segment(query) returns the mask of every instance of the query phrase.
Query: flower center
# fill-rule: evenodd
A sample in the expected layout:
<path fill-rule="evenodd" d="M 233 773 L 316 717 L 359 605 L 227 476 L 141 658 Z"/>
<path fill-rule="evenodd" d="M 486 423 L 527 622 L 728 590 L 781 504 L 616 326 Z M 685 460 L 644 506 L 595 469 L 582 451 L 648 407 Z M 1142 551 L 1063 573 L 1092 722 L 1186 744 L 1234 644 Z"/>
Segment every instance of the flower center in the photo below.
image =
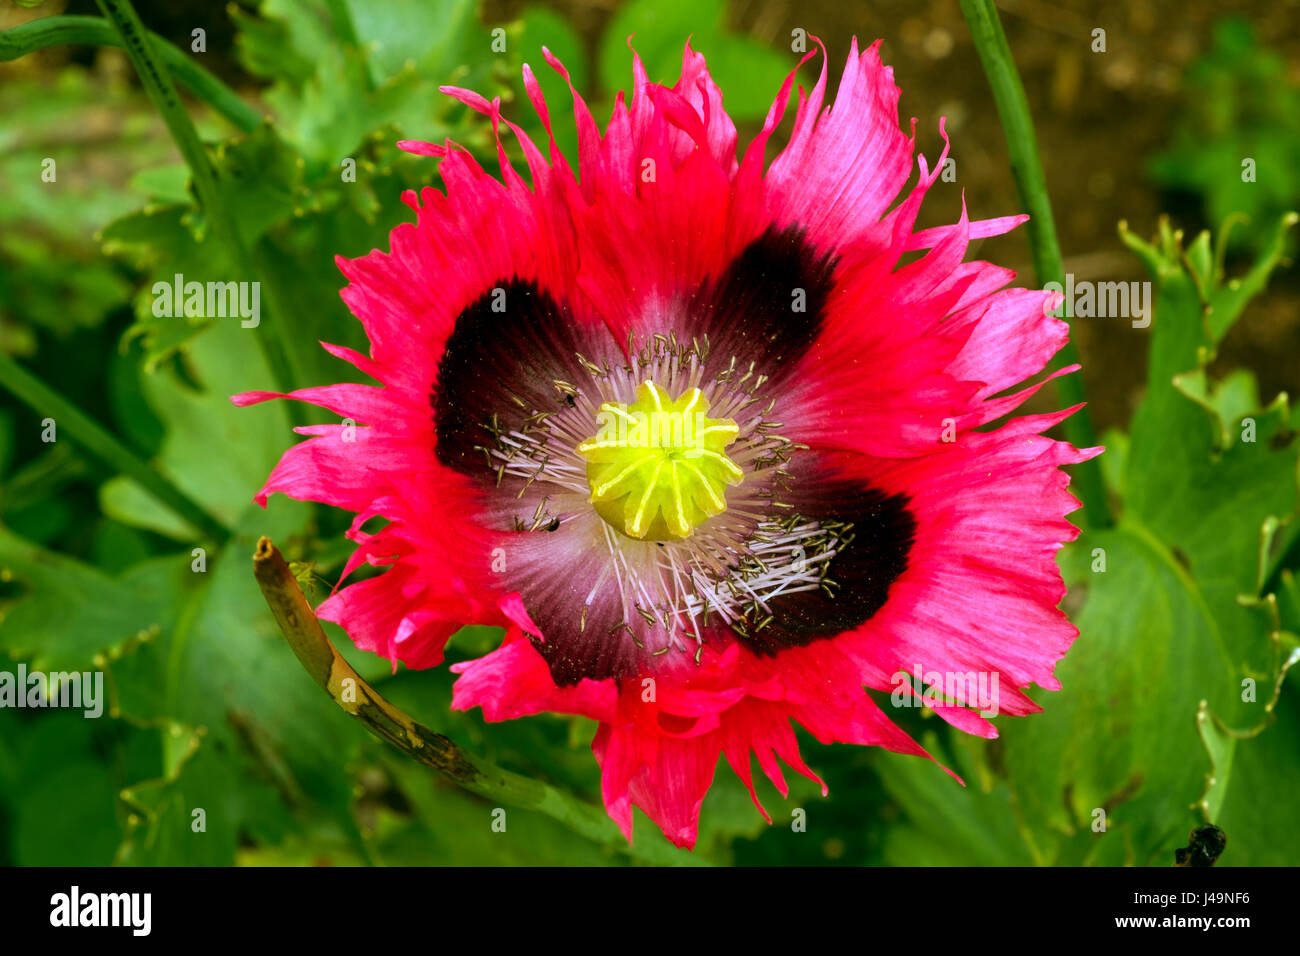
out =
<path fill-rule="evenodd" d="M 743 481 L 744 473 L 724 452 L 737 438 L 739 430 L 735 420 L 708 418 L 709 403 L 699 388 L 690 388 L 673 401 L 651 380 L 638 385 L 635 403 L 605 402 L 599 406 L 598 433 L 576 447 L 586 462 L 591 504 L 606 522 L 631 538 L 651 540 L 685 539 L 702 522 L 726 510 L 725 489 Z"/>

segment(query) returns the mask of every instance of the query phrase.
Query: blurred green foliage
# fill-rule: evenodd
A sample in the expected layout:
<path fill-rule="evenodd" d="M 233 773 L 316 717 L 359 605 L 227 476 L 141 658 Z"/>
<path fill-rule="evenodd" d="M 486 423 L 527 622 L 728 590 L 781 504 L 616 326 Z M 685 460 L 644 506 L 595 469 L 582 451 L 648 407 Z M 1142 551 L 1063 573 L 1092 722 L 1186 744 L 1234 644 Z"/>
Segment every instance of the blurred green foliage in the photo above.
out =
<path fill-rule="evenodd" d="M 1168 146 L 1152 158 L 1148 166 L 1157 183 L 1167 189 L 1191 194 L 1201 203 L 1204 216 L 1217 227 L 1233 215 L 1246 217 L 1256 228 L 1232 232 L 1230 244 L 1257 251 L 1270 235 L 1270 228 L 1283 214 L 1300 208 L 1300 87 L 1288 79 L 1285 62 L 1277 52 L 1261 47 L 1250 22 L 1240 17 L 1225 17 L 1216 25 L 1212 47 L 1191 66 L 1185 79 L 1183 104 Z"/>
<path fill-rule="evenodd" d="M 167 153 L 166 143 L 158 140 L 153 112 L 122 83 L 105 89 L 80 70 L 64 70 L 52 82 L 22 77 L 0 84 L 0 173 L 6 185 L 0 208 L 0 349 L 8 354 L 31 355 L 36 349 L 38 329 L 50 333 L 55 341 L 65 341 L 78 330 L 100 323 L 105 313 L 125 301 L 131 290 L 129 281 L 99 255 L 88 237 L 110 220 L 131 210 L 138 201 L 114 179 L 123 168 L 160 161 Z M 40 175 L 48 168 L 55 181 L 50 183 Z M 68 161 L 70 153 L 82 161 Z"/>
<path fill-rule="evenodd" d="M 249 501 L 290 439 L 288 410 L 275 404 L 236 411 L 227 396 L 271 384 L 267 364 L 235 321 L 153 316 L 153 282 L 233 278 L 160 125 L 142 94 L 69 65 L 36 98 L 34 77 L 0 84 L 0 168 L 10 189 L 0 207 L 0 346 L 82 406 L 235 532 L 223 550 L 199 553 L 195 531 L 131 481 L 84 458 L 70 441 L 41 442 L 39 416 L 5 398 L 0 406 L 0 651 L 34 669 L 104 670 L 111 704 L 101 721 L 66 712 L 0 709 L 0 862 L 24 864 L 625 864 L 620 848 L 593 845 L 540 814 L 510 810 L 507 833 L 493 833 L 489 806 L 368 737 L 311 684 L 279 637 L 248 569 L 256 536 L 271 534 L 310 580 L 333 582 L 347 557 L 346 516 L 278 496 L 264 512 Z M 935 764 L 874 749 L 802 743 L 832 794 L 793 774 L 788 801 L 761 783 L 769 828 L 724 763 L 704 804 L 697 857 L 716 863 L 978 864 L 1166 863 L 1205 814 L 1227 829 L 1229 863 L 1295 862 L 1300 839 L 1286 812 L 1300 777 L 1300 708 L 1284 674 L 1300 634 L 1296 413 L 1282 399 L 1263 406 L 1247 369 L 1215 380 L 1208 369 L 1217 345 L 1280 260 L 1282 193 L 1218 188 L 1223 156 L 1239 169 L 1238 128 L 1266 138 L 1251 156 L 1294 147 L 1296 110 L 1275 123 L 1285 91 L 1264 93 L 1256 126 L 1212 125 L 1226 145 L 1195 153 L 1176 131 L 1172 149 L 1219 214 L 1248 212 L 1257 262 L 1241 279 L 1228 279 L 1206 236 L 1187 243 L 1165 226 L 1153 245 L 1128 239 L 1157 284 L 1148 391 L 1129 429 L 1106 436 L 1108 477 L 1121 520 L 1113 530 L 1087 533 L 1061 556 L 1080 639 L 1057 671 L 1065 690 L 1038 695 L 1044 714 L 1000 721 L 997 741 L 970 739 L 920 710 L 897 719 L 967 783 L 962 789 Z M 433 161 L 397 151 L 397 138 L 457 139 L 492 167 L 491 126 L 436 90 L 447 83 L 496 94 L 536 137 L 541 127 L 519 100 L 522 54 L 537 66 L 562 149 L 575 149 L 567 86 L 539 61 L 542 44 L 562 58 L 600 117 L 630 77 L 629 34 L 655 80 L 674 78 L 686 35 L 706 55 L 737 120 L 761 120 L 792 58 L 727 30 L 722 0 L 627 3 L 614 15 L 588 63 L 584 41 L 555 12 L 536 6 L 512 23 L 485 24 L 472 0 L 370 4 L 266 0 L 253 12 L 236 8 L 237 54 L 269 122 L 245 134 L 198 110 L 221 190 L 259 272 L 271 314 L 293 324 L 299 386 L 338 381 L 352 371 L 316 347 L 318 339 L 365 350 L 364 336 L 341 302 L 335 258 L 386 246 L 389 229 L 410 216 L 399 194 L 435 180 Z M 393 702 L 477 755 L 598 801 L 589 721 L 547 716 L 495 725 L 450 709 L 449 670 L 396 671 L 330 631 L 355 668 Z M 1210 84 L 1268 85 L 1273 68 L 1226 33 L 1205 71 Z M 484 654 L 495 635 L 468 627 L 451 641 L 451 661 Z M 663 840 L 638 812 L 637 841 Z M 58 159 L 57 182 L 39 178 L 44 157 Z M 807 810 L 807 832 L 789 826 L 796 809 Z M 504 29 L 505 52 L 493 51 L 493 28 Z"/>

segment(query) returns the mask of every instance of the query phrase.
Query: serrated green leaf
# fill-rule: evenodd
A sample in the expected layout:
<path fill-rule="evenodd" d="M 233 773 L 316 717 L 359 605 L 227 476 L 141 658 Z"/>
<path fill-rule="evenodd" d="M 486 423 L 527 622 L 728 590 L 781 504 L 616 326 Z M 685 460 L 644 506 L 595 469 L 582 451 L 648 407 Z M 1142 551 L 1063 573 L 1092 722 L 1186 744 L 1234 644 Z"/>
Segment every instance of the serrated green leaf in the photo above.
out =
<path fill-rule="evenodd" d="M 1081 634 L 1055 673 L 1065 689 L 1039 698 L 1045 710 L 1031 719 L 999 722 L 1005 766 L 1023 820 L 1043 846 L 1048 861 L 1070 862 L 1059 858 L 1089 833 L 1094 812 L 1102 808 L 1109 817 L 1107 838 L 1131 842 L 1140 865 L 1151 861 L 1171 834 L 1184 834 L 1193 820 L 1190 809 L 1202 780 L 1192 717 L 1201 698 L 1226 709 L 1234 699 L 1241 673 L 1203 595 L 1178 558 L 1143 529 L 1132 528 L 1086 534 L 1068 553 L 1067 579 L 1074 594 L 1084 596 L 1083 608 L 1072 617 Z M 1103 558 L 1105 571 L 1092 571 Z"/>
<path fill-rule="evenodd" d="M 252 246 L 268 230 L 291 217 L 299 202 L 304 185 L 304 161 L 282 142 L 270 124 L 264 124 L 248 136 L 223 143 L 214 151 L 213 168 L 221 201 L 230 212 L 245 244 Z"/>
<path fill-rule="evenodd" d="M 214 321 L 196 347 L 189 351 L 186 367 L 197 387 L 182 380 L 176 368 L 166 365 L 144 379 L 144 396 L 167 430 L 156 463 L 171 480 L 221 519 L 232 523 L 244 510 L 283 451 L 290 432 L 285 410 L 276 403 L 240 409 L 229 403 L 231 394 L 267 386 L 269 379 L 254 336 L 269 334 L 267 327 L 243 328 L 238 317 Z M 125 477 L 111 478 L 100 491 L 104 512 L 119 521 L 182 540 L 191 540 L 195 533 L 164 506 Z"/>
<path fill-rule="evenodd" d="M 1206 778 L 1206 789 L 1201 802 L 1206 818 L 1224 830 L 1228 841 L 1220 863 L 1231 866 L 1289 866 L 1300 852 L 1300 838 L 1293 822 L 1292 804 L 1300 782 L 1300 769 L 1296 743 L 1300 738 L 1300 709 L 1294 694 L 1281 693 L 1271 704 L 1272 718 L 1250 732 L 1231 731 L 1204 709 L 1198 715 L 1198 724 L 1210 763 Z M 1300 644 L 1294 635 L 1285 635 L 1287 668 L 1300 659 Z"/>
<path fill-rule="evenodd" d="M 1184 252 L 1180 235 L 1163 222 L 1155 243 L 1124 239 L 1145 260 L 1157 285 L 1147 392 L 1134 418 L 1118 487 L 1124 491 L 1118 528 L 1086 534 L 1063 554 L 1065 572 L 1080 636 L 1056 672 L 1065 690 L 1042 699 L 1045 713 L 1001 727 L 1005 766 L 1022 822 L 1046 848 L 1045 859 L 1066 862 L 1106 859 L 1142 863 L 1162 861 L 1199 819 L 1192 809 L 1203 789 L 1206 760 L 1193 719 L 1202 700 L 1230 726 L 1253 726 L 1261 705 L 1242 700 L 1243 680 L 1271 685 L 1276 673 L 1276 601 L 1260 589 L 1268 577 L 1267 533 L 1297 514 L 1297 445 L 1284 399 L 1240 417 L 1250 426 L 1229 434 L 1226 416 L 1237 418 L 1250 394 L 1250 379 L 1239 376 L 1209 390 L 1204 372 L 1217 344 L 1280 259 L 1282 233 L 1241 282 L 1223 282 L 1204 234 Z M 1088 848 L 1088 821 L 1099 808 L 1109 817 L 1104 858 Z"/>
<path fill-rule="evenodd" d="M 204 750 L 205 731 L 177 723 L 167 723 L 160 729 L 163 764 L 162 776 L 125 787 L 118 796 L 126 810 L 126 830 L 113 861 L 118 866 L 143 866 L 223 865 L 230 861 L 237 838 L 228 818 L 218 812 L 209 819 L 208 808 L 201 805 L 203 788 L 194 786 L 197 777 L 223 771 L 210 750 Z"/>
<path fill-rule="evenodd" d="M 162 726 L 183 725 L 205 734 L 193 760 L 174 779 L 143 786 L 138 802 L 149 812 L 142 815 L 143 831 L 131 838 L 178 855 L 176 862 L 233 864 L 241 832 L 260 841 L 279 842 L 288 832 L 307 833 L 322 825 L 357 850 L 360 838 L 348 806 L 352 788 L 346 759 L 363 735 L 306 676 L 283 641 L 252 576 L 249 560 L 257 538 L 264 533 L 288 543 L 305 528 L 309 510 L 303 503 L 277 500 L 269 509 L 247 508 L 228 547 L 212 558 L 180 612 L 175 626 L 158 641 L 112 664 L 113 683 L 118 688 L 117 707 L 132 723 Z M 205 809 L 208 843 L 200 845 L 191 838 L 192 810 Z"/>
<path fill-rule="evenodd" d="M 467 112 L 437 91 L 440 84 L 468 85 L 490 96 L 503 80 L 517 76 L 518 52 L 508 46 L 505 57 L 492 55 L 490 30 L 479 23 L 474 0 L 405 1 L 376 8 L 363 4 L 338 4 L 349 16 L 359 47 L 343 41 L 349 28 L 334 22 L 327 4 L 313 0 L 267 0 L 257 17 L 243 13 L 232 14 L 241 31 L 237 42 L 246 66 L 276 81 L 265 97 L 280 119 L 280 131 L 306 160 L 306 174 L 311 181 L 332 171 L 336 176 L 339 162 L 355 153 L 372 130 L 387 123 L 400 127 L 406 137 L 440 141 L 454 133 Z M 481 144 L 485 132 L 480 125 L 472 138 Z"/>
<path fill-rule="evenodd" d="M 101 666 L 102 659 L 116 657 L 138 642 L 155 639 L 174 619 L 176 604 L 187 583 L 188 566 L 174 558 L 151 559 L 114 578 L 78 560 L 40 548 L 0 526 L 0 580 L 18 593 L 0 600 L 0 647 L 13 659 L 27 659 L 33 669 L 52 672 L 89 670 Z"/>

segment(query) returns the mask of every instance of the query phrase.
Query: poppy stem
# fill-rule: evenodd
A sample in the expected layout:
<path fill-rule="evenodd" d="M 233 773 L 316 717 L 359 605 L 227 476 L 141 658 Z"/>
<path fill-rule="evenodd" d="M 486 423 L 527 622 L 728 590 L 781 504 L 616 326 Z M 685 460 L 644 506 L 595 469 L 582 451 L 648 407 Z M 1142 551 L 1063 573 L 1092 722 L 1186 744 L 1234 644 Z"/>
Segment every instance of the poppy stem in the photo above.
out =
<path fill-rule="evenodd" d="M 124 41 L 109 22 L 100 17 L 86 16 L 54 16 L 38 19 L 0 32 L 0 62 L 13 60 L 34 51 L 57 45 L 83 45 L 124 47 Z M 246 134 L 253 131 L 264 121 L 262 115 L 246 103 L 221 80 L 170 42 L 150 31 L 149 41 L 171 74 L 195 96 L 206 103 Z"/>
<path fill-rule="evenodd" d="M 1028 232 L 1036 279 L 1041 287 L 1052 281 L 1065 286 L 1064 268 L 1032 119 L 1025 91 L 992 0 L 959 0 L 991 89 L 1004 130 L 1013 174 L 1022 205 L 1029 214 Z M 1074 466 L 1073 489 L 1082 501 L 1086 524 L 1094 528 L 1109 527 L 1113 521 L 1099 463 L 1096 458 Z M 1085 406 L 1063 422 L 1067 439 L 1077 448 L 1092 448 L 1098 443 L 1090 416 Z M 1078 372 L 1055 379 L 1058 398 L 1067 408 L 1086 402 L 1084 386 Z M 1072 340 L 1061 349 L 1053 363 L 1054 368 L 1076 364 L 1078 356 Z M 1062 314 L 1069 320 L 1071 303 L 1066 302 Z"/>
<path fill-rule="evenodd" d="M 192 182 L 202 210 L 217 242 L 226 251 L 231 265 L 239 272 L 251 277 L 259 273 L 220 189 L 208 153 L 178 95 L 170 73 L 154 48 L 152 35 L 145 29 L 129 0 L 95 0 L 118 33 L 148 95 L 162 117 L 190 170 Z M 304 382 L 294 365 L 292 342 L 287 336 L 288 316 L 283 313 L 271 316 L 271 334 L 255 334 L 279 391 L 287 392 Z M 289 413 L 299 424 L 303 416 L 296 409 Z"/>
<path fill-rule="evenodd" d="M 80 445 L 105 464 L 132 479 L 205 537 L 221 546 L 232 536 L 230 529 L 138 456 L 111 433 L 70 401 L 4 354 L 0 352 L 0 385 L 45 418 L 51 419 L 56 428 L 62 428 Z"/>
<path fill-rule="evenodd" d="M 356 673 L 330 642 L 281 553 L 269 538 L 261 537 L 253 557 L 254 575 L 284 637 L 309 675 L 347 713 L 358 720 L 372 735 L 384 740 L 418 762 L 439 772 L 463 789 L 503 805 L 541 812 L 593 841 L 618 848 L 647 863 L 689 865 L 703 862 L 662 842 L 647 839 L 630 846 L 611 819 L 602 810 L 556 788 L 503 769 L 466 752 L 448 738 L 425 727 L 384 698 Z"/>

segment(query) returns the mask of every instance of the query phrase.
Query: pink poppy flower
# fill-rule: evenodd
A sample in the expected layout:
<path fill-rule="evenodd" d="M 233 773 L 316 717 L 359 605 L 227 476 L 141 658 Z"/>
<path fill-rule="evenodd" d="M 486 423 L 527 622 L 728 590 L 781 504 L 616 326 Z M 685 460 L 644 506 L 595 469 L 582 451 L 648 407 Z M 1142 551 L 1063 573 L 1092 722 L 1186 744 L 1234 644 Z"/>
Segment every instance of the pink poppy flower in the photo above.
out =
<path fill-rule="evenodd" d="M 1061 466 L 1093 456 L 1042 434 L 1074 409 L 983 427 L 1017 409 L 1038 386 L 1007 391 L 1040 371 L 1068 338 L 1049 292 L 1006 288 L 1014 273 L 986 262 L 963 262 L 969 241 L 1010 231 L 1023 215 L 914 231 L 918 208 L 943 167 L 916 156 L 919 176 L 910 189 L 915 137 L 899 130 L 893 71 L 854 41 L 833 106 L 824 108 L 827 69 L 799 99 L 791 139 L 766 168 L 763 152 L 784 114 L 797 67 L 738 162 L 737 133 L 701 55 L 686 47 L 680 81 L 671 89 L 651 83 L 634 54 L 632 97 L 619 96 L 603 134 L 576 89 L 577 172 L 551 139 L 548 158 L 491 102 L 465 89 L 444 91 L 514 132 L 528 161 L 531 187 L 500 151 L 500 180 L 454 144 L 402 143 L 409 151 L 439 157 L 445 189 L 406 194 L 416 220 L 393 229 L 390 250 L 338 262 L 350 283 L 341 294 L 369 333 L 371 355 L 324 345 L 378 382 L 236 396 L 239 405 L 285 396 L 317 404 L 357 422 L 297 429 L 312 438 L 288 450 L 256 499 L 279 492 L 353 511 L 355 551 L 344 576 L 365 562 L 387 570 L 338 591 L 318 608 L 362 648 L 419 669 L 440 664 L 447 639 L 465 623 L 504 627 L 500 649 L 458 666 L 453 706 L 499 721 L 548 711 L 592 717 L 606 809 L 631 840 L 633 804 L 643 809 L 675 844 L 690 847 L 720 754 L 753 793 L 751 755 L 783 795 L 787 790 L 778 761 L 817 781 L 796 746 L 795 723 L 823 742 L 848 742 L 925 755 L 863 689 L 920 695 L 894 679 L 901 672 L 991 676 L 1000 714 L 1038 711 L 1023 687 L 1059 688 L 1052 669 L 1077 634 L 1057 606 L 1065 591 L 1053 555 L 1077 530 L 1063 517 L 1078 506 Z M 971 734 L 996 736 L 978 701 L 925 696 L 946 721 Z M 526 94 L 549 134 L 552 120 L 533 72 L 524 66 Z M 388 523 L 372 534 L 361 527 L 377 515 Z"/>

